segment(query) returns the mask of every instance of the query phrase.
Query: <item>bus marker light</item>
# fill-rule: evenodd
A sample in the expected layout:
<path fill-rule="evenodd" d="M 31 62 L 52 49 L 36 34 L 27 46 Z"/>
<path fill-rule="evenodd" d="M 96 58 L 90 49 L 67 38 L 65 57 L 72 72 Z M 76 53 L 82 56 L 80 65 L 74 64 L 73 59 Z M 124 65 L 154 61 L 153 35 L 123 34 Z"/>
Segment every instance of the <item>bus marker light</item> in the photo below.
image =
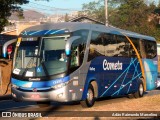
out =
<path fill-rule="evenodd" d="M 69 92 L 75 92 L 73 90 L 69 90 Z"/>
<path fill-rule="evenodd" d="M 82 89 L 79 90 L 82 91 L 83 91 L 83 87 Z"/>
<path fill-rule="evenodd" d="M 73 81 L 73 86 L 78 86 L 78 81 Z"/>

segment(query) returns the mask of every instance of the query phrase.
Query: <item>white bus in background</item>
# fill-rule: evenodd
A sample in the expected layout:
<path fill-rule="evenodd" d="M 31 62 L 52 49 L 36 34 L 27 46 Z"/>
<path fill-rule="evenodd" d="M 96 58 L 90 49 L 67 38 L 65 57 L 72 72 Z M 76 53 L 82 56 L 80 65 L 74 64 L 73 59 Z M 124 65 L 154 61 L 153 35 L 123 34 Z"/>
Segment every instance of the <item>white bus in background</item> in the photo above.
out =
<path fill-rule="evenodd" d="M 158 62 L 159 64 L 160 58 L 160 43 L 158 44 L 157 45 L 157 50 Z M 160 87 L 160 74 L 158 69 L 158 74 L 157 87 Z"/>
<path fill-rule="evenodd" d="M 157 44 L 157 49 L 158 61 L 160 61 L 160 44 Z"/>

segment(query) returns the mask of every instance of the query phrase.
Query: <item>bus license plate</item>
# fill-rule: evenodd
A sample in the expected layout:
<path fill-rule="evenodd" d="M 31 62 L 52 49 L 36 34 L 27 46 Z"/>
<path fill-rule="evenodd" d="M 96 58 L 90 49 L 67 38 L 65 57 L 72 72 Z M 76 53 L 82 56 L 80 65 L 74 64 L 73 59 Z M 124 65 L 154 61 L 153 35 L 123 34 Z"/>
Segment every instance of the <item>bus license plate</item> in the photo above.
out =
<path fill-rule="evenodd" d="M 38 94 L 34 94 L 30 96 L 32 97 L 30 98 L 39 99 L 40 97 L 40 95 Z"/>

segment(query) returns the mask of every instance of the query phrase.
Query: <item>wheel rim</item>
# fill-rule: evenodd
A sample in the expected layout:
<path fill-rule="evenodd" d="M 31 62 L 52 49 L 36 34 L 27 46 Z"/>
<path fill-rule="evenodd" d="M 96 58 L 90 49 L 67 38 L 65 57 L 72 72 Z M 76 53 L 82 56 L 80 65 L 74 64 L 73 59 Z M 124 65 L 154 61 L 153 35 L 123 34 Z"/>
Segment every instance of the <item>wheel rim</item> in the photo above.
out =
<path fill-rule="evenodd" d="M 143 94 L 144 89 L 143 91 L 143 85 L 141 84 L 140 83 L 139 92 L 142 97 Z"/>
<path fill-rule="evenodd" d="M 87 98 L 89 104 L 92 104 L 93 102 L 94 94 L 93 96 L 93 91 L 90 89 L 88 89 Z"/>

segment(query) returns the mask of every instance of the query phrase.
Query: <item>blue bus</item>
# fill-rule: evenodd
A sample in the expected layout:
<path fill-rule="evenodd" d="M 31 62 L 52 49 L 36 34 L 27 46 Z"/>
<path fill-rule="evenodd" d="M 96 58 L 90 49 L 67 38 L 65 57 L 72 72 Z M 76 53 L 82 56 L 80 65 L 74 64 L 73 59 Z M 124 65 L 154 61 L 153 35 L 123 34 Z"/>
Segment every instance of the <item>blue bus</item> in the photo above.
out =
<path fill-rule="evenodd" d="M 157 47 L 155 38 L 120 29 L 112 27 L 107 27 L 103 25 L 84 23 L 69 22 L 63 23 L 48 23 L 31 27 L 23 30 L 17 40 L 13 62 L 13 70 L 11 78 L 12 87 L 11 87 L 13 99 L 17 101 L 35 101 L 38 103 L 45 103 L 51 101 L 62 102 L 79 101 L 83 107 L 92 107 L 94 104 L 96 99 L 101 97 L 126 95 L 133 96 L 136 98 L 142 97 L 145 91 L 155 89 L 157 80 Z"/>

